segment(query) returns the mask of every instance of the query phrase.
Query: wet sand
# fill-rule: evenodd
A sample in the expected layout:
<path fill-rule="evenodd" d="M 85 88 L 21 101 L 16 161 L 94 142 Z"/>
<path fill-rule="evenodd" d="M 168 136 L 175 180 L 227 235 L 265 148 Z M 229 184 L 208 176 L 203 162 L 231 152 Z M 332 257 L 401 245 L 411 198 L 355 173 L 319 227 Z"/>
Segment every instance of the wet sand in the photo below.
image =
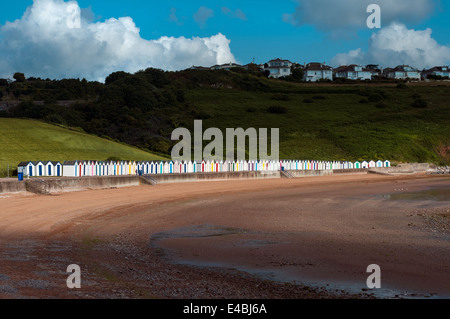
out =
<path fill-rule="evenodd" d="M 86 191 L 47 196 L 17 194 L 0 196 L 0 298 L 291 298 L 372 298 L 445 298 L 450 296 L 449 198 L 450 179 L 444 177 L 416 176 L 346 175 L 292 179 L 252 180 L 186 183 Z M 66 287 L 66 267 L 71 264 L 79 264 L 82 271 L 82 289 L 72 291 Z M 381 268 L 381 290 L 367 290 L 368 264 L 378 264 Z"/>

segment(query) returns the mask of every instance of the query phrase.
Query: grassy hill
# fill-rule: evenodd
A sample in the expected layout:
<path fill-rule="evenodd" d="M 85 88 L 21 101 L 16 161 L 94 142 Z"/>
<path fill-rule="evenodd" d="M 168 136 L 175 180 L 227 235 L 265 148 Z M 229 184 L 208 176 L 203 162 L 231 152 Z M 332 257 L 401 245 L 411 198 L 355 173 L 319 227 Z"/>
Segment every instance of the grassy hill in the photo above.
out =
<path fill-rule="evenodd" d="M 216 127 L 225 132 L 225 128 L 280 128 L 280 157 L 285 159 L 350 160 L 388 159 L 394 162 L 433 162 L 439 164 L 450 164 L 450 83 L 442 81 L 415 83 L 385 79 L 378 79 L 372 82 L 295 83 L 288 79 L 284 80 L 268 79 L 259 72 L 240 70 L 231 71 L 219 70 L 187 70 L 175 72 L 166 72 L 154 69 L 147 69 L 133 74 L 118 72 L 111 74 L 104 83 L 70 80 L 52 81 L 35 79 L 20 83 L 0 84 L 0 91 L 3 95 L 3 103 L 16 99 L 22 103 L 5 111 L 0 111 L 0 117 L 31 118 L 70 127 L 81 127 L 86 133 L 104 136 L 160 154 L 169 154 L 174 143 L 170 138 L 173 130 L 178 127 L 193 129 L 194 119 L 204 119 L 203 128 Z M 61 105 L 57 102 L 71 100 L 73 104 Z M 99 154 L 103 159 L 114 154 Z"/>
<path fill-rule="evenodd" d="M 203 122 L 203 127 L 217 127 L 223 130 L 227 127 L 251 127 L 280 128 L 280 157 L 287 158 L 330 160 L 353 160 L 388 159 L 392 161 L 450 163 L 450 86 L 438 85 L 431 86 L 421 85 L 399 86 L 395 85 L 340 85 L 282 84 L 274 82 L 267 92 L 251 92 L 240 90 L 205 88 L 199 88 L 188 91 L 186 98 L 196 109 Z"/>
<path fill-rule="evenodd" d="M 51 160 L 55 161 L 59 161 L 81 159 L 104 160 L 111 158 L 138 160 L 159 160 L 163 157 L 140 150 L 140 149 L 87 134 L 33 120 L 19 119 L 0 118 L 0 176 L 5 177 L 7 165 L 9 162 L 10 171 L 10 175 L 21 161 Z"/>

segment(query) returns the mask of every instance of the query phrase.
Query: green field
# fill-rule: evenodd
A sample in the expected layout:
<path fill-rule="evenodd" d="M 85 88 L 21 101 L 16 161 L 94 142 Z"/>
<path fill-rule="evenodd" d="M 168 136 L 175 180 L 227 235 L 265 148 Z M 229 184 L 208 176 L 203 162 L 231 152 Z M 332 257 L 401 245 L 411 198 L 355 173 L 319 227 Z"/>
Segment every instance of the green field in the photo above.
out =
<path fill-rule="evenodd" d="M 44 161 L 49 160 L 54 161 L 75 160 L 105 160 L 109 158 L 136 160 L 158 160 L 163 158 L 157 155 L 152 154 L 133 147 L 76 131 L 56 126 L 33 120 L 0 118 L 0 176 L 4 177 L 7 173 L 7 167 L 9 162 L 10 175 L 21 161 L 35 161 L 40 160 Z"/>
<path fill-rule="evenodd" d="M 377 86 L 371 85 L 332 85 L 284 84 L 273 81 L 268 92 L 251 92 L 240 90 L 233 90 L 206 88 L 190 90 L 187 95 L 187 99 L 191 105 L 195 105 L 196 111 L 203 119 L 203 129 L 210 127 L 217 127 L 223 130 L 228 127 L 280 128 L 280 157 L 287 159 L 345 160 L 390 160 L 394 162 L 433 162 L 437 164 L 449 164 L 450 132 L 450 86 L 435 86 L 415 85 L 408 86 L 386 85 Z M 270 111 L 273 106 L 280 112 Z M 416 99 L 426 104 L 415 103 Z"/>

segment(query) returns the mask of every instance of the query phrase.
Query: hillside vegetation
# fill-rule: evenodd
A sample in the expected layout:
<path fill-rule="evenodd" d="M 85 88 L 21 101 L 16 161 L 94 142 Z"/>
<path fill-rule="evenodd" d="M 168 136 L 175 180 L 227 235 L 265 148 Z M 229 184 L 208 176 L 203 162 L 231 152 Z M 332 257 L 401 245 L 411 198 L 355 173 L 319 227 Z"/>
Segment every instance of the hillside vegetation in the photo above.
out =
<path fill-rule="evenodd" d="M 17 164 L 23 161 L 28 161 L 47 160 L 58 161 L 82 159 L 102 160 L 111 159 L 154 160 L 164 158 L 130 146 L 107 140 L 94 136 L 41 122 L 33 120 L 0 118 L 0 176 L 5 177 L 7 174 L 6 170 L 9 163 L 10 175 L 17 168 Z"/>
<path fill-rule="evenodd" d="M 171 132 L 178 127 L 193 129 L 193 119 L 203 119 L 203 130 L 209 127 L 228 128 L 280 128 L 280 158 L 292 159 L 345 160 L 388 159 L 394 162 L 432 162 L 440 164 L 449 164 L 450 132 L 450 86 L 444 82 L 435 82 L 421 85 L 389 81 L 373 83 L 358 82 L 311 84 L 268 79 L 257 71 L 189 70 L 174 72 L 149 69 L 132 74 L 121 72 L 112 73 L 106 80 L 105 84 L 80 80 L 67 80 L 55 81 L 35 79 L 0 86 L 4 99 L 20 99 L 22 103 L 3 112 L 3 116 L 39 119 L 48 122 L 79 128 L 89 133 L 107 137 L 152 151 L 169 155 L 174 142 L 170 140 Z M 57 105 L 60 100 L 77 100 L 69 105 Z M 44 101 L 39 105 L 34 101 Z"/>

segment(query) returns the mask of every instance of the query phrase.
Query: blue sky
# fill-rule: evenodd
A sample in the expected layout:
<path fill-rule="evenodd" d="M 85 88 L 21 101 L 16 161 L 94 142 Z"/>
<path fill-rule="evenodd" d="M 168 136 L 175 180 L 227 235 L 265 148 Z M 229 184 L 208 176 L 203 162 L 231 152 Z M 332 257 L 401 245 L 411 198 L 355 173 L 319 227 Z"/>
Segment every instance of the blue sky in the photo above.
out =
<path fill-rule="evenodd" d="M 224 0 L 192 1 L 153 1 L 131 0 L 126 1 L 108 0 L 78 0 L 77 2 L 83 11 L 83 16 L 91 19 L 91 23 L 102 22 L 110 18 L 130 17 L 140 30 L 140 38 L 147 40 L 156 40 L 162 37 L 208 38 L 220 33 L 230 41 L 229 48 L 237 63 L 247 64 L 254 59 L 256 63 L 262 63 L 277 57 L 289 59 L 294 62 L 304 63 L 313 61 L 340 64 L 349 60 L 351 56 L 355 57 L 356 62 L 369 63 L 371 58 L 386 65 L 389 61 L 378 61 L 371 52 L 378 52 L 379 48 L 370 47 L 369 40 L 371 36 L 386 28 L 384 39 L 390 36 L 388 27 L 394 22 L 403 24 L 406 28 L 397 32 L 397 36 L 408 30 L 418 31 L 430 28 L 433 32 L 429 37 L 445 52 L 450 46 L 450 36 L 448 24 L 450 20 L 449 1 L 427 0 L 397 0 L 398 3 L 406 3 L 405 7 L 399 8 L 387 5 L 387 0 L 373 0 L 368 3 L 380 3 L 384 20 L 381 30 L 371 30 L 361 23 L 351 24 L 351 19 L 364 21 L 368 16 L 363 7 L 357 11 L 347 9 L 356 7 L 351 3 L 364 0 L 312 0 L 246 1 Z M 5 3 L 0 13 L 0 27 L 7 22 L 22 18 L 26 9 L 34 4 L 32 0 L 23 0 Z M 445 58 L 439 57 L 436 62 L 449 63 Z M 357 49 L 361 50 L 357 56 L 348 53 Z M 0 42 L 7 37 L 4 32 L 0 32 Z M 414 56 L 410 51 L 419 48 L 406 48 L 408 54 Z M 408 62 L 422 63 L 416 58 Z M 423 39 L 417 34 L 417 42 Z M 24 42 L 31 37 L 23 36 Z M 316 19 L 310 17 L 314 15 L 320 16 Z M 40 0 L 45 1 L 63 1 L 61 0 Z M 10 56 L 18 56 L 12 52 Z"/>

